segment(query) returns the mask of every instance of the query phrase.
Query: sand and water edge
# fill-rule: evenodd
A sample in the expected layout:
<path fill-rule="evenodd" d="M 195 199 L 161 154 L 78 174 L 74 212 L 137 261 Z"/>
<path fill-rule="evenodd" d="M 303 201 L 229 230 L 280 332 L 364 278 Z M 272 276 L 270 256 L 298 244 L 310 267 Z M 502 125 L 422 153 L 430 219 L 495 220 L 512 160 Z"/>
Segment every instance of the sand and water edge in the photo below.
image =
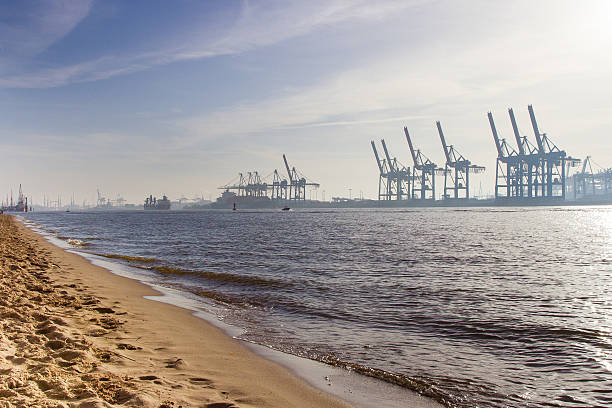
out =
<path fill-rule="evenodd" d="M 152 407 L 327 407 L 409 406 L 426 407 L 439 405 L 414 393 L 359 376 L 355 374 L 239 341 L 186 308 L 167 303 L 160 292 L 136 280 L 117 275 L 81 256 L 57 247 L 10 216 L 0 216 L 0 325 L 0 407 L 107 407 L 111 406 Z"/>

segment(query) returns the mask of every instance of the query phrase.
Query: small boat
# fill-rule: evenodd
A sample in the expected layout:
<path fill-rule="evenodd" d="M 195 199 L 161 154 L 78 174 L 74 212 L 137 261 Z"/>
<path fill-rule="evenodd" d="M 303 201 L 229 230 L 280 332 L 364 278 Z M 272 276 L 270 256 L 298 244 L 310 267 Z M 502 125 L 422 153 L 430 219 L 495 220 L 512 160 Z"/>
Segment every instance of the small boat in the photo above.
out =
<path fill-rule="evenodd" d="M 284 207 L 280 210 L 285 211 L 289 211 L 290 209 L 290 207 Z"/>

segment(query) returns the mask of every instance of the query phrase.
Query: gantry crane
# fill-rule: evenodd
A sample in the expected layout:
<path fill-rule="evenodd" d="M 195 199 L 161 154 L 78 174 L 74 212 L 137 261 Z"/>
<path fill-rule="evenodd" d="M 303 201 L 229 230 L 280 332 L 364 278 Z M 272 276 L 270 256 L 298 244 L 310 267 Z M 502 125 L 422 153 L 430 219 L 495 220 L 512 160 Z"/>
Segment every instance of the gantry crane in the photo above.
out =
<path fill-rule="evenodd" d="M 528 109 L 537 145 L 530 144 L 526 136 L 521 137 L 516 122 L 513 109 L 508 110 L 518 148 L 518 152 L 508 146 L 505 140 L 500 141 L 493 120 L 491 112 L 488 113 L 489 120 L 498 152 L 496 175 L 496 198 L 525 198 L 525 191 L 527 198 L 555 198 L 564 199 L 566 190 L 566 176 L 570 167 L 577 166 L 581 160 L 568 157 L 565 151 L 560 150 L 546 135 L 540 133 L 535 116 L 532 105 L 528 105 Z M 501 189 L 505 189 L 505 195 L 500 194 Z"/>
<path fill-rule="evenodd" d="M 542 181 L 540 184 L 541 188 L 541 195 L 550 198 L 558 198 L 565 199 L 566 185 L 566 163 L 568 168 L 576 166 L 580 163 L 579 159 L 568 157 L 565 151 L 561 150 L 547 137 L 546 133 L 540 134 L 532 105 L 528 105 L 528 109 L 540 156 L 540 161 Z"/>
<path fill-rule="evenodd" d="M 590 196 L 594 197 L 598 195 L 608 195 L 612 189 L 612 168 L 604 169 L 592 160 L 591 156 L 587 156 L 583 162 L 582 170 L 572 176 L 573 182 L 573 198 L 577 199 L 579 195 L 583 198 Z M 596 172 L 593 168 L 594 164 L 598 170 Z"/>
<path fill-rule="evenodd" d="M 306 200 L 306 187 L 311 186 L 317 189 L 320 185 L 318 183 L 308 182 L 306 178 L 297 171 L 295 167 L 291 168 L 290 167 L 286 158 L 285 154 L 283 154 L 283 158 L 285 165 L 289 178 L 289 189 L 288 200 Z"/>
<path fill-rule="evenodd" d="M 410 189 L 411 185 L 410 180 L 410 168 L 404 166 L 395 158 L 391 158 L 384 139 L 380 139 L 386 159 L 380 159 L 374 141 L 371 141 L 372 148 L 376 159 L 379 170 L 379 185 L 378 200 L 404 200 L 410 198 Z"/>
<path fill-rule="evenodd" d="M 517 179 L 521 177 L 522 162 L 519 154 L 509 145 L 505 139 L 500 139 L 495 125 L 492 113 L 488 112 L 487 114 L 498 154 L 496 166 L 495 199 L 505 198 L 518 197 Z"/>
<path fill-rule="evenodd" d="M 482 166 L 474 165 L 456 150 L 453 145 L 447 145 L 441 125 L 438 120 L 436 124 L 443 148 L 446 160 L 444 175 L 444 199 L 452 198 L 457 199 L 460 198 L 469 199 L 469 177 L 470 173 L 482 173 L 486 168 Z M 460 190 L 464 191 L 463 197 L 460 197 Z M 453 193 L 451 198 L 449 191 Z"/>
<path fill-rule="evenodd" d="M 420 199 L 424 200 L 427 199 L 435 200 L 435 176 L 445 171 L 440 168 L 428 158 L 419 150 L 415 150 L 410 137 L 407 127 L 404 127 L 404 132 L 409 145 L 410 150 L 413 161 L 412 180 L 412 198 L 415 200 L 418 193 Z M 432 193 L 428 198 L 428 192 Z"/>
<path fill-rule="evenodd" d="M 271 188 L 271 198 L 278 200 L 287 200 L 287 193 L 288 185 L 287 180 L 282 178 L 276 168 L 273 173 L 273 176 Z"/>
<path fill-rule="evenodd" d="M 390 191 L 391 187 L 388 182 L 389 168 L 385 159 L 380 159 L 378 152 L 375 145 L 374 141 L 371 141 L 371 144 L 379 170 L 378 196 L 378 200 L 390 200 L 391 196 Z"/>
<path fill-rule="evenodd" d="M 516 192 L 518 197 L 525 197 L 525 191 L 527 198 L 538 197 L 538 186 L 542 183 L 539 163 L 540 161 L 539 149 L 530 142 L 526 136 L 521 136 L 518 127 L 514 114 L 513 109 L 509 107 L 508 111 L 517 145 L 519 150 L 518 154 L 522 163 L 517 170 L 517 178 L 516 176 L 517 190 Z"/>

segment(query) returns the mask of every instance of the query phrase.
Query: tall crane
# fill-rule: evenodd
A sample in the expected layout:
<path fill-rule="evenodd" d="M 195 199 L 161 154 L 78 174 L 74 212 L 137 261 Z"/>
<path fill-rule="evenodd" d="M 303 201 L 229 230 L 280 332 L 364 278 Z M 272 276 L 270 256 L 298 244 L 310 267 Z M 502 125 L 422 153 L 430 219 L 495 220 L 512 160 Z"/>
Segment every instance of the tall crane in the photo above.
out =
<path fill-rule="evenodd" d="M 510 146 L 505 139 L 500 139 L 494 121 L 492 113 L 488 112 L 487 114 L 493 137 L 498 154 L 496 166 L 496 172 L 495 195 L 496 199 L 518 197 L 517 179 L 521 177 L 521 169 L 522 165 L 521 158 L 517 152 Z"/>
<path fill-rule="evenodd" d="M 371 141 L 371 144 L 377 164 L 379 171 L 378 196 L 378 200 L 391 200 L 390 187 L 388 181 L 388 177 L 389 171 L 386 160 L 384 159 L 381 160 L 379 155 L 374 141 Z"/>
<path fill-rule="evenodd" d="M 388 150 L 384 139 L 380 139 L 386 159 L 380 160 L 375 144 L 372 140 L 371 143 L 379 169 L 379 200 L 402 200 L 410 198 L 410 169 L 402 165 L 396 158 L 392 158 Z"/>
<path fill-rule="evenodd" d="M 462 198 L 469 199 L 469 177 L 470 173 L 480 173 L 486 169 L 482 166 L 474 165 L 456 150 L 453 145 L 447 145 L 440 121 L 437 121 L 436 124 L 446 159 L 444 175 L 444 199 L 451 198 L 448 191 L 452 191 L 454 199 Z M 464 196 L 460 197 L 460 190 L 464 190 Z"/>
<path fill-rule="evenodd" d="M 306 187 L 311 186 L 317 189 L 320 185 L 318 183 L 308 182 L 306 178 L 297 171 L 295 167 L 290 168 L 285 154 L 283 154 L 283 158 L 284 162 L 289 178 L 289 189 L 288 200 L 306 200 Z"/>
<path fill-rule="evenodd" d="M 272 199 L 283 200 L 287 200 L 287 191 L 288 185 L 287 180 L 282 178 L 276 168 L 273 173 L 271 196 Z"/>
<path fill-rule="evenodd" d="M 525 196 L 525 188 L 527 193 L 527 198 L 538 197 L 538 187 L 542 182 L 540 169 L 539 165 L 540 161 L 540 153 L 539 148 L 530 143 L 526 136 L 521 136 L 517 124 L 513 109 L 509 107 L 508 112 L 519 151 L 518 153 L 521 159 L 522 164 L 517 170 L 517 194 L 520 198 Z"/>
<path fill-rule="evenodd" d="M 612 187 L 612 168 L 604 168 L 593 161 L 591 156 L 586 156 L 581 169 L 572 176 L 573 182 L 573 195 L 575 200 L 579 193 L 584 198 L 591 195 L 593 198 L 598 195 L 608 195 L 610 190 Z"/>
<path fill-rule="evenodd" d="M 490 111 L 488 115 L 489 121 L 498 153 L 496 175 L 496 198 L 524 198 L 527 191 L 526 198 L 555 198 L 564 199 L 566 191 L 566 176 L 569 171 L 569 167 L 577 166 L 581 160 L 568 157 L 565 151 L 560 150 L 545 134 L 540 133 L 532 105 L 528 105 L 528 109 L 536 141 L 536 145 L 531 144 L 526 136 L 520 135 L 515 116 L 512 108 L 508 109 L 509 115 L 518 149 L 518 152 L 511 148 L 504 139 L 500 140 Z M 505 195 L 499 192 L 505 189 Z"/>
<path fill-rule="evenodd" d="M 574 175 L 574 198 L 576 200 L 578 191 L 576 190 L 581 190 L 582 195 L 584 196 L 588 195 L 587 188 L 587 184 L 590 183 L 592 187 L 592 194 L 595 195 L 596 193 L 596 186 L 594 174 L 591 163 L 591 157 L 586 155 L 582 168 L 580 172 Z"/>
<path fill-rule="evenodd" d="M 412 193 L 412 198 L 415 199 L 418 192 L 420 199 L 425 200 L 428 196 L 428 191 L 432 192 L 429 199 L 435 200 L 435 176 L 444 171 L 423 154 L 419 149 L 415 150 L 410 136 L 407 127 L 404 127 L 404 132 L 409 145 L 410 150 L 413 161 L 412 180 L 413 184 Z"/>
<path fill-rule="evenodd" d="M 580 160 L 567 156 L 566 152 L 558 148 L 548 137 L 545 133 L 540 133 L 532 105 L 528 105 L 528 109 L 540 156 L 542 180 L 541 187 L 541 195 L 550 198 L 558 198 L 565 199 L 566 187 L 566 174 L 567 176 L 566 163 L 568 168 L 579 165 Z"/>

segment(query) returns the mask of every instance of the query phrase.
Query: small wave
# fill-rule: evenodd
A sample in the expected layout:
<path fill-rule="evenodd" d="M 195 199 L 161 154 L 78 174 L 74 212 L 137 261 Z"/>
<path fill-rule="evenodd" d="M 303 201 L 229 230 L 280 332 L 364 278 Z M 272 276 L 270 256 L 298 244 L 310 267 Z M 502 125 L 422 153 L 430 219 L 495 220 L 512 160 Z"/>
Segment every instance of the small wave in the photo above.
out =
<path fill-rule="evenodd" d="M 90 244 L 82 240 L 69 238 L 68 240 L 67 238 L 67 243 L 70 245 L 78 247 L 84 247 L 90 245 Z"/>
<path fill-rule="evenodd" d="M 243 298 L 234 297 L 212 291 L 198 290 L 192 290 L 192 293 L 215 301 L 221 303 L 228 305 L 241 306 L 247 306 L 251 304 Z"/>
<path fill-rule="evenodd" d="M 168 266 L 160 265 L 162 266 L 153 266 L 147 269 L 154 270 L 165 275 L 172 275 L 195 276 L 204 278 L 211 281 L 249 286 L 283 287 L 291 286 L 291 284 L 277 280 L 270 279 L 266 279 L 258 277 L 245 275 L 237 275 L 228 273 L 204 271 L 191 270 Z"/>
<path fill-rule="evenodd" d="M 433 384 L 423 379 L 405 376 L 351 362 L 343 361 L 332 356 L 321 356 L 318 360 L 332 366 L 341 368 L 374 378 L 409 389 L 429 398 L 433 399 L 446 406 L 453 406 L 453 402 L 445 395 L 441 392 L 437 390 Z"/>
<path fill-rule="evenodd" d="M 96 254 L 96 255 L 112 259 L 118 259 L 131 262 L 147 263 L 154 263 L 159 262 L 159 260 L 155 258 L 132 256 L 113 254 Z"/>

